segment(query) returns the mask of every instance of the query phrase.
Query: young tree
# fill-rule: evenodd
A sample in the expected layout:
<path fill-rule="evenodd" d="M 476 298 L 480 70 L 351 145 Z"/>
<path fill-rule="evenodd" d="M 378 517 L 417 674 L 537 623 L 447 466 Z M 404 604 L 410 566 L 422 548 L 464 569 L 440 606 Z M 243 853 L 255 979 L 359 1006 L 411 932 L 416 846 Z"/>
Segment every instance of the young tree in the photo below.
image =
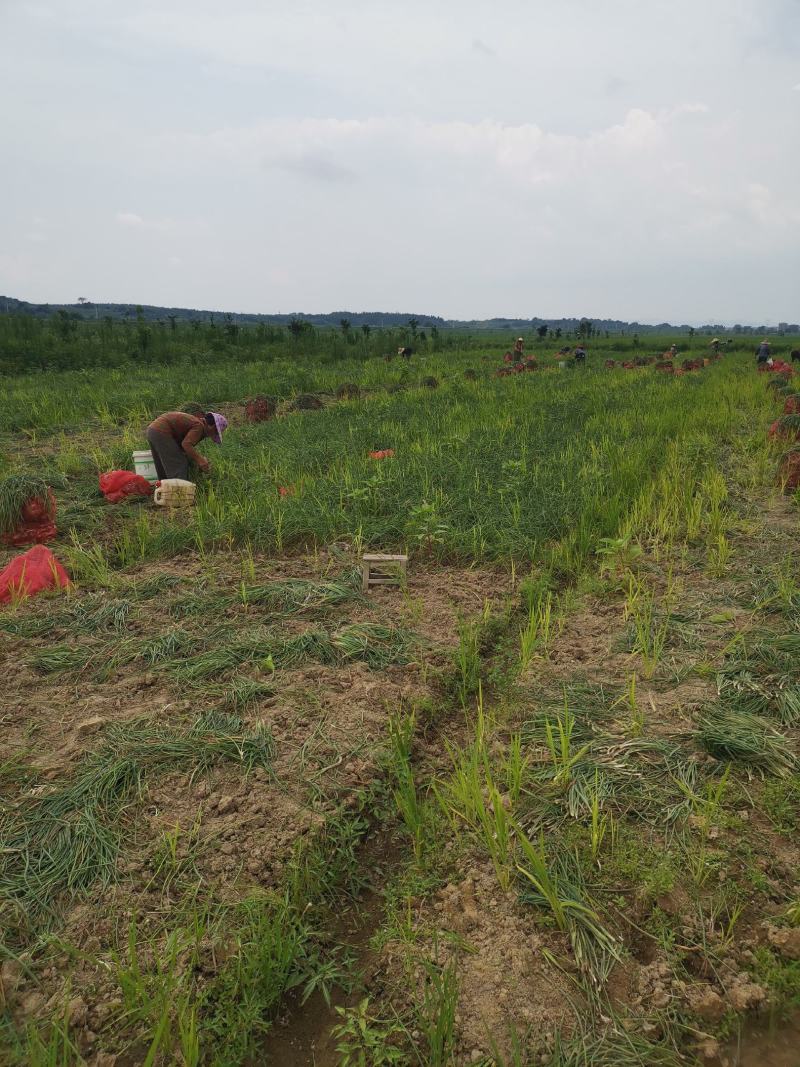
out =
<path fill-rule="evenodd" d="M 295 317 L 293 317 L 287 325 L 287 327 L 294 341 L 298 341 L 303 334 L 307 331 L 310 325 L 305 321 Z"/>
<path fill-rule="evenodd" d="M 548 332 L 548 327 L 546 324 L 542 324 L 536 328 L 536 333 L 540 340 L 546 339 Z"/>

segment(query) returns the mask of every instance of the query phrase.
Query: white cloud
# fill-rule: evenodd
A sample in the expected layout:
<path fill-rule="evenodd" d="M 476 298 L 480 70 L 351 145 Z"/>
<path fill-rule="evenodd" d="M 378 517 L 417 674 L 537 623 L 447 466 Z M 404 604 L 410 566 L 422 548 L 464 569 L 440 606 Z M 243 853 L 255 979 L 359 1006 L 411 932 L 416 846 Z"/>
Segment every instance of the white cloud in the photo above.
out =
<path fill-rule="evenodd" d="M 643 319 L 706 317 L 791 318 L 798 273 L 800 199 L 794 178 L 800 165 L 796 123 L 798 20 L 796 0 L 631 0 L 535 2 L 528 0 L 406 0 L 341 0 L 333 7 L 318 0 L 279 5 L 276 0 L 75 0 L 72 4 L 8 0 L 0 51 L 0 74 L 15 90 L 0 96 L 9 166 L 0 169 L 0 290 L 40 299 L 70 297 L 76 281 L 96 298 L 264 310 L 388 307 L 460 315 L 591 312 Z"/>

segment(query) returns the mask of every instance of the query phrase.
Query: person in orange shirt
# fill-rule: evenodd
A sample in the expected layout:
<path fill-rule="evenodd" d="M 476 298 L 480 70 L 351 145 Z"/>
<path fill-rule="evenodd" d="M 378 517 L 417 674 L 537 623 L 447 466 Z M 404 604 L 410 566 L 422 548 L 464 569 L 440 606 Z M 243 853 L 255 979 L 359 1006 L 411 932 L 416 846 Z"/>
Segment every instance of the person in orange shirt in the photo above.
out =
<path fill-rule="evenodd" d="M 146 437 L 151 449 L 157 474 L 160 480 L 175 478 L 188 480 L 190 460 L 201 470 L 207 473 L 210 469 L 210 461 L 196 449 L 201 440 L 208 438 L 217 444 L 221 444 L 222 436 L 228 425 L 227 419 L 219 413 L 207 412 L 199 416 L 174 411 L 162 414 L 149 425 L 146 431 Z"/>

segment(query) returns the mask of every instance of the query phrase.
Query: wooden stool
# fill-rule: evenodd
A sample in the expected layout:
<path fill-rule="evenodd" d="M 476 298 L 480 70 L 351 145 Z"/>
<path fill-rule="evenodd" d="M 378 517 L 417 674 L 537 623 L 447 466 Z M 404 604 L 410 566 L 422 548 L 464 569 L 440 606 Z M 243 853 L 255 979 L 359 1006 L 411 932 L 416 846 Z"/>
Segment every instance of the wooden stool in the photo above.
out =
<path fill-rule="evenodd" d="M 372 586 L 393 584 L 403 586 L 406 581 L 408 556 L 400 554 L 396 555 L 388 554 L 364 554 L 362 558 L 362 589 L 366 594 Z"/>

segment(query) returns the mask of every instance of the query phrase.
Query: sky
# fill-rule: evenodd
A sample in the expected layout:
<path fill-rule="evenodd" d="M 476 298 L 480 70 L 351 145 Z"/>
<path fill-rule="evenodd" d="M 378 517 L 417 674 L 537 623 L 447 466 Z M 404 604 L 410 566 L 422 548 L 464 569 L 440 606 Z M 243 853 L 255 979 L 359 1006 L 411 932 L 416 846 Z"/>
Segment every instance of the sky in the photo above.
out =
<path fill-rule="evenodd" d="M 582 316 L 656 322 L 773 324 L 800 319 L 800 0 L 280 0 L 0 0 L 0 293 L 37 302 L 91 300 L 258 312 L 398 311 L 458 318 Z"/>

